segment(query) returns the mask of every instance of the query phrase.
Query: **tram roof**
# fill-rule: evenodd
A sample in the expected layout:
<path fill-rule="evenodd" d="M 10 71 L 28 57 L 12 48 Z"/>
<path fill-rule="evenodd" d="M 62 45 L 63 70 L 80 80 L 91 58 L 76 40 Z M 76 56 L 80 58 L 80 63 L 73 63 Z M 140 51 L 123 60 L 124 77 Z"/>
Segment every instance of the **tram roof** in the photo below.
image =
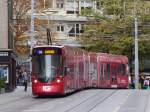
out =
<path fill-rule="evenodd" d="M 34 46 L 33 48 L 37 48 L 46 47 L 52 47 L 63 48 L 65 46 L 63 45 L 58 46 L 60 45 L 36 45 L 38 46 Z"/>

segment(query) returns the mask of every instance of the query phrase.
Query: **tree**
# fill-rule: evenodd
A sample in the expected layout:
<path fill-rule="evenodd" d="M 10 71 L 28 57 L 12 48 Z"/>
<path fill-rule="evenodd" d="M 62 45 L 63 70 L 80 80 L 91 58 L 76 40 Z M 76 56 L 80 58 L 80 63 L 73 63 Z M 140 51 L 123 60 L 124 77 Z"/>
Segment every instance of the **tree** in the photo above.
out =
<path fill-rule="evenodd" d="M 121 54 L 126 55 L 129 57 L 130 63 L 132 59 L 133 61 L 134 45 L 134 13 L 135 13 L 136 14 L 138 18 L 139 31 L 139 53 L 140 63 L 142 66 L 142 60 L 147 57 L 150 53 L 147 49 L 149 48 L 150 40 L 150 17 L 149 13 L 150 7 L 150 2 L 148 1 L 144 1 L 144 0 L 136 2 L 135 4 L 134 3 L 134 0 L 95 0 L 100 3 L 99 4 L 100 9 L 95 11 L 91 9 L 91 11 L 88 10 L 87 16 L 92 22 L 85 26 L 85 31 L 83 35 L 81 35 L 80 40 L 85 46 L 88 46 L 88 49 L 94 51 L 101 51 L 101 49 L 108 49 L 103 51 L 115 54 Z M 136 11 L 134 12 L 134 8 L 134 4 L 136 7 Z M 83 14 L 86 15 L 86 13 Z M 103 40 L 104 42 L 101 41 Z M 107 41 L 110 40 L 112 41 Z"/>
<path fill-rule="evenodd" d="M 31 0 L 23 0 L 25 1 L 19 0 L 13 0 L 13 17 L 10 23 L 10 28 L 13 33 L 14 39 L 14 48 L 18 55 L 21 56 L 28 55 L 29 53 L 29 49 L 28 40 L 29 40 L 31 35 L 30 32 L 30 25 L 31 19 L 30 15 L 31 9 Z M 40 35 L 39 37 L 41 37 L 45 34 L 46 36 L 46 27 L 44 26 L 48 26 L 48 24 L 47 20 L 43 20 L 37 19 L 35 17 L 34 23 L 35 29 L 35 33 L 36 35 Z M 45 0 L 45 4 L 43 0 L 36 0 L 34 7 L 34 13 L 39 12 L 40 12 L 46 8 L 48 8 L 47 3 L 49 3 L 53 1 Z M 41 31 L 41 26 L 43 29 L 43 25 L 45 29 L 45 31 L 44 33 L 42 29 Z M 38 39 L 39 39 L 38 36 L 35 38 Z M 23 44 L 24 42 L 24 46 Z"/>
<path fill-rule="evenodd" d="M 16 44 L 26 39 L 27 38 L 29 37 L 23 35 L 27 30 L 28 32 L 28 28 L 30 23 L 30 17 L 29 19 L 26 15 L 28 11 L 29 11 L 31 6 L 30 4 L 30 0 L 21 1 L 19 0 L 13 0 L 13 17 L 10 24 L 11 31 L 12 31 L 14 35 L 13 34 L 14 38 L 14 44 L 15 50 L 18 51 L 16 52 L 20 54 L 20 53 L 24 55 L 25 54 L 27 53 L 27 49 L 26 46 L 22 45 L 18 45 Z"/>

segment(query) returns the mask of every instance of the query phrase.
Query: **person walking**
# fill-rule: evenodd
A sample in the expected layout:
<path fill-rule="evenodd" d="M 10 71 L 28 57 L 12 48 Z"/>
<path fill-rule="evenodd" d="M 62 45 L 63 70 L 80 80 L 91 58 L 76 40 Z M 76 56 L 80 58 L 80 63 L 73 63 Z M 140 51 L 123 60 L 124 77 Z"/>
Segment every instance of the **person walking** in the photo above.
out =
<path fill-rule="evenodd" d="M 149 89 L 149 78 L 145 78 L 144 83 L 144 89 Z"/>
<path fill-rule="evenodd" d="M 28 81 L 28 76 L 26 71 L 25 70 L 22 74 L 24 82 L 24 91 L 27 91 Z"/>
<path fill-rule="evenodd" d="M 142 75 L 140 75 L 139 81 L 140 85 L 140 89 L 144 89 L 144 76 Z"/>

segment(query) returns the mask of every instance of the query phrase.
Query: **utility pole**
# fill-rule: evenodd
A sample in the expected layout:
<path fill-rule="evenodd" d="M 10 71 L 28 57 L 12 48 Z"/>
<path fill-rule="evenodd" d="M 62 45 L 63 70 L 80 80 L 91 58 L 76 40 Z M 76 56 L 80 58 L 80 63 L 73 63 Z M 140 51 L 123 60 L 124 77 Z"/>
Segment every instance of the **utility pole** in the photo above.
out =
<path fill-rule="evenodd" d="M 138 24 L 136 12 L 135 10 L 136 8 L 135 0 L 134 1 L 134 18 L 135 22 L 134 20 L 135 26 L 135 88 L 138 89 L 139 81 L 139 65 L 138 52 Z"/>
<path fill-rule="evenodd" d="M 31 31 L 30 42 L 30 55 L 32 55 L 33 39 L 34 39 L 34 0 L 31 0 L 31 26 L 30 33 Z M 32 67 L 31 56 L 30 57 L 30 73 L 32 71 Z"/>
<path fill-rule="evenodd" d="M 135 19 L 135 85 L 136 89 L 138 89 L 139 81 L 139 65 L 138 52 L 138 24 L 136 16 Z"/>

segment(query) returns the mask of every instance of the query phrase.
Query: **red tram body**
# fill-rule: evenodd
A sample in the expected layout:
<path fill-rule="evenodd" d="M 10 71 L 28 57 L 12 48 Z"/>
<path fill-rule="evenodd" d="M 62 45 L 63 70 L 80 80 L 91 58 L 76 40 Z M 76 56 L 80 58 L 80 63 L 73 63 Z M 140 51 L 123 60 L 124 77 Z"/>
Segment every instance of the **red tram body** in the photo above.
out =
<path fill-rule="evenodd" d="M 128 59 L 126 56 L 116 55 L 101 53 L 91 53 L 93 52 L 88 53 L 88 52 L 82 49 L 74 47 L 66 46 L 59 46 L 48 45 L 44 46 L 37 46 L 33 48 L 32 57 L 32 91 L 33 95 L 54 95 L 58 94 L 62 95 L 79 90 L 86 88 L 94 88 L 92 87 L 101 88 L 128 88 L 128 72 L 129 74 L 128 65 Z"/>

